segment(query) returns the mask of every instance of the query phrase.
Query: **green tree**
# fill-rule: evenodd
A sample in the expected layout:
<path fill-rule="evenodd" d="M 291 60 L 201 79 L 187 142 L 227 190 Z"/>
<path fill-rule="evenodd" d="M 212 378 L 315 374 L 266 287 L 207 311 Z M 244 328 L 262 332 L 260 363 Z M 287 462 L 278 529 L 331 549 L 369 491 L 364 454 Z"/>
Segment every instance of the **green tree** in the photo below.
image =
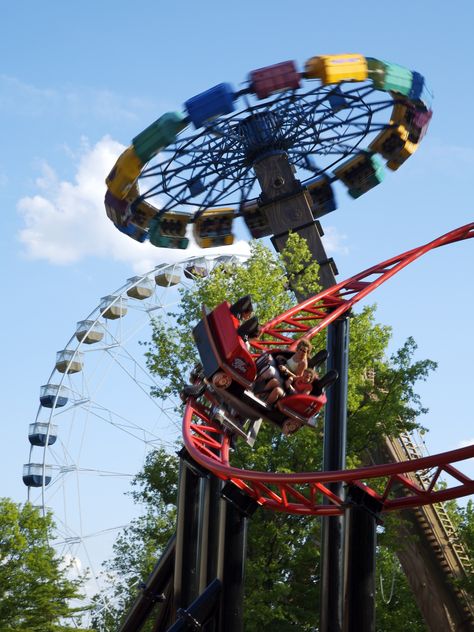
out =
<path fill-rule="evenodd" d="M 52 534 L 53 524 L 51 516 L 42 517 L 37 509 L 28 504 L 21 506 L 6 498 L 0 498 L 0 629 L 4 632 L 58 632 L 78 628 L 84 607 L 73 607 L 70 602 L 80 600 L 80 581 L 67 578 L 68 570 L 57 556 L 48 541 Z M 65 620 L 74 620 L 75 624 L 67 625 Z"/>
<path fill-rule="evenodd" d="M 460 506 L 454 500 L 445 503 L 444 506 L 447 511 L 452 522 L 457 531 L 457 534 L 464 547 L 466 553 L 470 559 L 471 563 L 470 567 L 465 567 L 466 577 L 459 581 L 460 587 L 469 595 L 474 596 L 474 500 L 468 500 L 465 506 Z"/>
<path fill-rule="evenodd" d="M 198 280 L 193 288 L 182 290 L 180 309 L 175 315 L 176 326 L 170 328 L 158 319 L 154 324 L 152 338 L 146 349 L 147 362 L 151 371 L 162 379 L 154 395 L 163 398 L 179 392 L 197 358 L 191 331 L 200 316 L 202 303 L 211 309 L 224 300 L 232 301 L 251 293 L 256 314 L 262 323 L 295 304 L 295 296 L 289 288 L 291 283 L 300 292 L 318 292 L 318 265 L 313 263 L 305 241 L 295 235 L 290 235 L 287 251 L 280 257 L 274 255 L 260 243 L 253 243 L 247 266 L 219 265 L 207 278 Z M 245 632 L 271 630 L 277 632 L 292 629 L 312 631 L 319 612 L 319 565 L 320 519 L 275 514 L 261 510 L 253 516 L 249 529 L 246 583 Z M 415 344 L 411 339 L 390 358 L 385 357 L 392 330 L 375 322 L 375 307 L 367 307 L 351 318 L 351 331 L 348 406 L 349 427 L 348 438 L 348 465 L 360 464 L 361 452 L 375 446 L 382 433 L 394 434 L 414 428 L 424 410 L 414 389 L 417 381 L 424 380 L 435 365 L 430 360 L 414 362 Z M 270 424 L 263 424 L 255 448 L 239 444 L 233 455 L 233 463 L 239 466 L 269 471 L 318 471 L 322 464 L 322 448 L 321 433 L 305 428 L 291 437 L 285 437 Z M 164 454 L 160 452 L 151 457 L 144 472 L 136 479 L 140 500 L 148 503 L 147 515 L 152 524 L 170 515 L 168 505 L 163 513 L 154 513 L 163 501 L 162 472 L 165 460 Z M 155 541 L 157 555 L 164 542 L 157 543 L 155 534 L 129 531 L 130 541 L 118 543 L 117 557 L 110 567 L 119 569 L 128 548 L 142 549 L 141 571 L 151 566 L 147 560 L 150 539 Z M 325 346 L 324 332 L 313 341 L 315 350 Z M 397 626 L 378 629 L 405 630 L 401 615 Z M 410 607 L 418 618 L 418 626 L 423 625 L 411 598 Z M 401 577 L 397 585 L 403 585 L 409 595 L 405 579 Z M 378 607 L 385 608 L 382 600 Z"/>
<path fill-rule="evenodd" d="M 466 545 L 467 550 L 474 553 L 474 501 L 470 499 L 465 507 L 458 508 L 460 519 L 457 525 L 460 533 Z"/>
<path fill-rule="evenodd" d="M 474 502 L 470 499 L 465 507 L 457 507 L 458 520 L 455 519 L 453 523 L 457 525 L 459 535 L 465 544 L 465 548 L 472 560 L 471 568 L 466 570 L 468 574 L 462 586 L 469 595 L 474 595 L 474 559 L 472 559 L 474 552 Z"/>

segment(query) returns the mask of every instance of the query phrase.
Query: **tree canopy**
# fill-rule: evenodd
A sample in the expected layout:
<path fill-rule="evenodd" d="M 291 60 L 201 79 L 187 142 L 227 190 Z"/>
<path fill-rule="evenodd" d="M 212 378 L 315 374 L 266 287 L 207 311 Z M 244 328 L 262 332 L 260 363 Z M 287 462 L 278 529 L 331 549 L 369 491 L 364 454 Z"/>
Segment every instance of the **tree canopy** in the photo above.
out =
<path fill-rule="evenodd" d="M 28 503 L 22 506 L 6 498 L 0 498 L 0 629 L 4 632 L 61 632 L 73 629 L 80 629 L 80 619 L 85 607 L 71 605 L 72 601 L 80 602 L 81 581 L 68 579 L 68 569 L 62 560 L 57 557 L 54 550 L 49 543 L 53 527 L 51 515 L 41 516 L 39 510 Z M 65 620 L 73 621 L 70 625 Z"/>

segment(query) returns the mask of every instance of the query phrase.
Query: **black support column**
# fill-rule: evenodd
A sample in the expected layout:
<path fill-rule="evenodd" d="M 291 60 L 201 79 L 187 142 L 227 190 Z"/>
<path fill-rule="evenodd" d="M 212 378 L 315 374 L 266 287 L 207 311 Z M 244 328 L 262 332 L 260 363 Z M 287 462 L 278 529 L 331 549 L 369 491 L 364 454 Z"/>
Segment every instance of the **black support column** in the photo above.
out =
<path fill-rule="evenodd" d="M 210 474 L 205 491 L 205 501 L 207 505 L 207 510 L 204 515 L 204 519 L 206 524 L 203 528 L 204 536 L 203 549 L 201 553 L 200 576 L 200 590 L 202 591 L 207 584 L 216 577 L 222 580 L 223 548 L 223 544 L 225 525 L 225 504 L 221 496 L 222 481 L 212 474 Z"/>
<path fill-rule="evenodd" d="M 174 571 L 174 614 L 179 609 L 186 609 L 191 602 L 195 600 L 199 593 L 199 536 L 201 535 L 200 522 L 202 518 L 202 511 L 201 494 L 202 488 L 201 479 L 208 476 L 207 472 L 201 469 L 189 456 L 184 447 L 180 454 L 180 463 L 178 493 L 178 509 L 176 531 L 175 566 Z"/>
<path fill-rule="evenodd" d="M 175 534 L 170 539 L 161 557 L 146 582 L 142 585 L 139 593 L 136 599 L 119 629 L 118 632 L 136 632 L 140 630 L 148 619 L 153 611 L 157 603 L 164 602 L 159 614 L 160 621 L 166 621 L 169 609 L 169 605 L 173 575 L 175 548 Z M 155 624 L 155 629 L 160 629 Z M 164 623 L 162 629 L 166 626 Z"/>
<path fill-rule="evenodd" d="M 176 622 L 169 628 L 167 632 L 195 632 L 200 630 L 209 629 L 207 624 L 211 622 L 217 607 L 218 598 L 221 592 L 221 583 L 218 579 L 214 579 L 196 599 L 185 609 L 178 609 Z"/>
<path fill-rule="evenodd" d="M 328 327 L 328 369 L 336 369 L 340 377 L 331 388 L 325 412 L 323 470 L 330 471 L 344 469 L 346 460 L 347 396 L 349 332 L 349 317 L 343 316 Z M 341 632 L 343 617 L 343 574 L 344 516 L 339 516 L 323 517 L 322 530 L 322 539 L 320 632 Z M 332 483 L 327 486 L 335 493 L 343 495 L 342 483 Z"/>
<path fill-rule="evenodd" d="M 243 621 L 244 575 L 247 544 L 247 536 L 248 520 L 258 507 L 256 502 L 232 483 L 228 481 L 222 491 L 222 496 L 226 499 L 225 512 L 225 549 L 224 554 L 222 607 L 219 632 L 244 632 Z"/>
<path fill-rule="evenodd" d="M 376 555 L 376 528 L 382 505 L 376 498 L 362 487 L 354 485 L 349 487 L 346 511 L 346 537 L 344 561 L 345 571 L 343 632 L 375 632 L 375 577 Z"/>

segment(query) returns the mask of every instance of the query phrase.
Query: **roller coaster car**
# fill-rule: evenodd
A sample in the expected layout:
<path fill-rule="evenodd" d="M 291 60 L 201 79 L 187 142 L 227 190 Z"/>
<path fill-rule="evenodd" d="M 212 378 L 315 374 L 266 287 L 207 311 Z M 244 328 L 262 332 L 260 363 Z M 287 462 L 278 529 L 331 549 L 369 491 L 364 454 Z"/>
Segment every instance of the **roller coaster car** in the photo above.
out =
<path fill-rule="evenodd" d="M 337 379 L 337 372 L 332 372 L 320 380 L 315 380 L 311 394 L 293 394 L 281 398 L 275 406 L 268 405 L 255 387 L 258 377 L 266 365 L 266 361 L 276 354 L 292 356 L 292 352 L 284 350 L 272 351 L 255 359 L 246 346 L 245 339 L 257 335 L 258 325 L 255 316 L 241 322 L 234 314 L 242 313 L 237 302 L 234 306 L 225 301 L 210 312 L 203 308 L 203 317 L 194 329 L 193 334 L 200 356 L 202 367 L 194 385 L 184 390 L 182 397 L 206 395 L 206 398 L 223 412 L 225 418 L 242 428 L 242 420 L 251 424 L 263 419 L 270 421 L 276 425 L 286 434 L 292 434 L 304 425 L 315 426 L 315 417 L 327 401 L 323 390 Z M 328 355 L 322 352 L 324 358 L 319 357 L 319 363 Z"/>

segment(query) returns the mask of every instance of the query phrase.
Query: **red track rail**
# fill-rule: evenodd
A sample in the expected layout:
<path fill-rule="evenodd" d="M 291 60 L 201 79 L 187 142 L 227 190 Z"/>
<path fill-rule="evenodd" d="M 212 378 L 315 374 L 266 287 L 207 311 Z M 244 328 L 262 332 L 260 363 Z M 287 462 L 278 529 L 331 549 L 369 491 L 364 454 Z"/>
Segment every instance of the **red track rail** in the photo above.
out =
<path fill-rule="evenodd" d="M 289 513 L 311 515 L 337 515 L 343 512 L 343 498 L 329 490 L 328 482 L 363 485 L 365 490 L 383 503 L 384 512 L 450 500 L 474 493 L 474 480 L 453 465 L 474 457 L 474 445 L 449 452 L 398 463 L 378 465 L 364 468 L 328 472 L 274 473 L 238 469 L 229 464 L 229 438 L 219 426 L 209 420 L 206 408 L 191 399 L 187 404 L 183 421 L 183 435 L 186 448 L 194 459 L 222 479 L 230 480 L 268 509 Z M 380 285 L 417 258 L 437 247 L 474 237 L 474 222 L 448 233 L 429 243 L 379 264 L 302 302 L 262 327 L 260 337 L 251 342 L 256 349 L 264 350 L 270 347 L 284 346 L 290 348 L 295 345 L 295 335 L 310 339 Z M 416 483 L 413 474 L 429 471 L 430 483 L 426 490 Z M 436 484 L 441 474 L 449 475 L 446 489 L 436 489 Z"/>
<path fill-rule="evenodd" d="M 328 483 L 336 482 L 364 485 L 364 489 L 382 502 L 385 512 L 453 499 L 474 493 L 474 481 L 452 464 L 474 457 L 474 445 L 449 452 L 393 464 L 378 465 L 356 469 L 327 472 L 275 473 L 237 469 L 229 464 L 229 438 L 219 426 L 210 421 L 204 408 L 192 401 L 187 405 L 183 422 L 183 433 L 185 444 L 190 454 L 196 461 L 222 479 L 230 480 L 267 508 L 288 513 L 319 515 L 336 515 L 342 513 L 343 499 L 328 488 Z M 415 483 L 410 475 L 421 471 L 425 474 L 430 469 L 430 485 L 426 489 Z M 449 474 L 451 482 L 446 489 L 434 489 L 441 473 Z M 403 493 L 400 497 L 400 487 Z"/>
<path fill-rule="evenodd" d="M 252 345 L 257 349 L 264 350 L 270 347 L 284 346 L 291 349 L 296 346 L 295 335 L 310 339 L 374 290 L 409 264 L 433 249 L 448 244 L 474 237 L 474 223 L 470 223 L 446 234 L 422 246 L 418 247 L 370 268 L 338 284 L 327 289 L 295 306 L 267 323 L 262 327 L 258 338 L 251 341 Z"/>

